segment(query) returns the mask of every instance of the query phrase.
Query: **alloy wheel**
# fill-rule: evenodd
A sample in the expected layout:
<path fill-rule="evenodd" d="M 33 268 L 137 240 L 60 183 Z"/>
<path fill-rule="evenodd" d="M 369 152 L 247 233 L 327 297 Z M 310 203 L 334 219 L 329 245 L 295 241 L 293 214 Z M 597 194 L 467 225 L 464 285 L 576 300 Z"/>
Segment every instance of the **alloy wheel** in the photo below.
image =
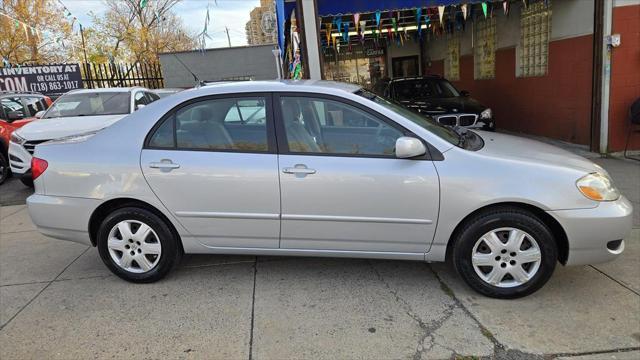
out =
<path fill-rule="evenodd" d="M 539 245 L 533 237 L 524 231 L 510 226 L 489 231 L 477 240 L 473 248 L 471 258 L 473 267 L 477 275 L 485 282 L 495 287 L 508 288 L 523 285 L 533 278 L 540 268 L 542 255 Z"/>
<path fill-rule="evenodd" d="M 153 269 L 158 263 L 160 259 L 162 251 L 162 246 L 156 233 L 151 227 L 141 221 L 133 220 L 125 220 L 118 223 L 110 230 L 107 243 L 107 247 L 112 260 L 121 268 L 132 273 L 144 273 Z"/>

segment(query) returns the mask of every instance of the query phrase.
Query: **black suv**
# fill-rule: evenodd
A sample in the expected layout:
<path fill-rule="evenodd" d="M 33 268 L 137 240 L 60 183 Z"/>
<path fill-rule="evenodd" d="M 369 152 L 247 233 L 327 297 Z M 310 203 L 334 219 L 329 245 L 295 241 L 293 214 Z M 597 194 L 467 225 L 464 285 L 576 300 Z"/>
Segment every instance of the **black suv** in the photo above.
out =
<path fill-rule="evenodd" d="M 398 102 L 411 109 L 430 116 L 443 125 L 454 126 L 460 126 L 468 128 L 474 128 L 491 131 L 495 131 L 495 122 L 491 109 L 470 97 L 468 91 L 459 91 L 447 80 L 438 76 L 426 76 L 424 77 L 417 77 L 397 78 L 390 80 L 385 89 L 383 95 Z"/>

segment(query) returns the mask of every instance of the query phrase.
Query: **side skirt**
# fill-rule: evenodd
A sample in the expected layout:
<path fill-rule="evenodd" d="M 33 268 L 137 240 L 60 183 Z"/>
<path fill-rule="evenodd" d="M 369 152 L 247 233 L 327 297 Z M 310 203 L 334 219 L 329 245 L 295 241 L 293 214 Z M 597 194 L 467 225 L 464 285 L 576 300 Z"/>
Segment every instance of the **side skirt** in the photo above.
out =
<path fill-rule="evenodd" d="M 192 254 L 218 254 L 241 255 L 283 256 L 320 257 L 357 258 L 386 259 L 424 261 L 426 253 L 410 253 L 388 252 L 353 251 L 333 250 L 300 249 L 256 248 L 224 247 L 216 247 L 203 245 L 196 242 L 192 242 L 183 238 L 183 244 L 185 253 Z"/>

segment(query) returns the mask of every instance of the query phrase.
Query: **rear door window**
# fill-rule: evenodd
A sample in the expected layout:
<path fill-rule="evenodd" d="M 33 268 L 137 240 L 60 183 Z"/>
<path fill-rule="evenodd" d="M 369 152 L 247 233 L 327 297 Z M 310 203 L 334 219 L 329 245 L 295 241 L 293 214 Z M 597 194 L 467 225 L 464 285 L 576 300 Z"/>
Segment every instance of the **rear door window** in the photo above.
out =
<path fill-rule="evenodd" d="M 171 113 L 161 125 L 157 126 L 155 131 L 149 137 L 148 144 L 149 148 L 175 148 L 179 150 L 199 150 L 222 151 L 255 152 L 271 152 L 270 145 L 275 143 L 271 122 L 267 120 L 267 96 L 243 96 L 208 99 L 191 103 Z"/>

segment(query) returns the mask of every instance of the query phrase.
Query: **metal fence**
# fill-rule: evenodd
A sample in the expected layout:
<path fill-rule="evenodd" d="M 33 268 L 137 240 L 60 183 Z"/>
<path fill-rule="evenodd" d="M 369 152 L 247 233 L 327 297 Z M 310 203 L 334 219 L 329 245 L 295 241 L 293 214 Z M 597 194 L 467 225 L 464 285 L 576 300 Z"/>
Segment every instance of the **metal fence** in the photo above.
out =
<path fill-rule="evenodd" d="M 135 63 L 131 64 L 115 63 L 109 64 L 81 63 L 82 74 L 82 78 L 85 88 L 127 87 L 134 86 L 140 86 L 152 89 L 163 88 L 164 86 L 162 72 L 159 63 Z"/>

